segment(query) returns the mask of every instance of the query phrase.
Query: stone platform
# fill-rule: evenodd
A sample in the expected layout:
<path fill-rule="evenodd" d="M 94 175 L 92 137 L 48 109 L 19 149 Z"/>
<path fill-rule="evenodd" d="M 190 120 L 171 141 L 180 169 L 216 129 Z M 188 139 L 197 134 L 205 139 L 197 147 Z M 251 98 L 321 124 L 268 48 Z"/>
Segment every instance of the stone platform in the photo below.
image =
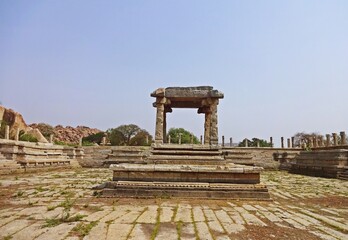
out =
<path fill-rule="evenodd" d="M 113 182 L 104 183 L 103 196 L 108 197 L 160 197 L 165 198 L 169 197 L 192 198 L 229 199 L 257 199 L 264 200 L 269 199 L 269 193 L 265 186 L 260 184 L 260 172 L 262 168 L 230 164 L 224 165 L 207 165 L 203 166 L 199 165 L 185 165 L 147 164 L 143 165 L 137 164 L 120 164 L 109 166 L 113 171 Z"/>

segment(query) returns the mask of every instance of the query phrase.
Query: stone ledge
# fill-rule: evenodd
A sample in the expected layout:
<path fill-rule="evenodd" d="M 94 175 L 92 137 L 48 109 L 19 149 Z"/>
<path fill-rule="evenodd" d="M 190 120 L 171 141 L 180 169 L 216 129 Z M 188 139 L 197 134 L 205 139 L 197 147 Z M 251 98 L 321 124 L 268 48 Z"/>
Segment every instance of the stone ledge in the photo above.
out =
<path fill-rule="evenodd" d="M 262 167 L 258 167 L 239 165 L 230 164 L 222 165 L 184 165 L 152 164 L 130 164 L 124 163 L 126 164 L 111 164 L 110 169 L 114 171 L 131 172 L 169 172 L 167 171 L 174 172 L 197 172 L 230 173 L 260 173 L 263 169 Z"/>

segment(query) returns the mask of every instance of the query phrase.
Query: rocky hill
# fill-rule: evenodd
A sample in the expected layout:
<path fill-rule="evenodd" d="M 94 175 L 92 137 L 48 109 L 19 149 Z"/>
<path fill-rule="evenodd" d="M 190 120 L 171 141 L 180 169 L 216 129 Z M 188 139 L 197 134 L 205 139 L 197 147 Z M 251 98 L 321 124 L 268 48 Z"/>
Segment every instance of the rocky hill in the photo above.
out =
<path fill-rule="evenodd" d="M 51 126 L 47 124 L 41 123 L 37 124 L 35 123 L 28 126 L 39 129 L 44 135 L 48 136 L 51 134 L 55 135 L 54 136 L 54 140 L 67 143 L 78 143 L 80 138 L 83 137 L 87 137 L 87 136 L 101 132 L 101 130 L 84 126 L 77 126 L 76 128 L 69 126 L 63 127 L 62 125 L 58 125 L 54 127 Z"/>

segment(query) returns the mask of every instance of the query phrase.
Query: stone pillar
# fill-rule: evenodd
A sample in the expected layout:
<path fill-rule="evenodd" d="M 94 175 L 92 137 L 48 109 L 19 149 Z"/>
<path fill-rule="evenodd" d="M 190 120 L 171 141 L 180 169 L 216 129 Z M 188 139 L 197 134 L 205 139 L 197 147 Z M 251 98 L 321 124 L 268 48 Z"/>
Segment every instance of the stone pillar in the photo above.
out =
<path fill-rule="evenodd" d="M 159 144 L 163 143 L 163 133 L 164 125 L 163 127 L 164 119 L 164 104 L 162 103 L 157 103 L 156 105 L 157 109 L 156 118 L 156 122 L 155 139 L 155 143 L 159 143 Z"/>
<path fill-rule="evenodd" d="M 291 137 L 291 144 L 292 148 L 295 148 L 295 138 L 293 137 Z"/>
<path fill-rule="evenodd" d="M 102 145 L 105 146 L 106 144 L 106 137 L 104 137 L 106 136 L 102 137 Z M 147 142 L 148 140 L 148 136 L 146 136 Z"/>
<path fill-rule="evenodd" d="M 290 146 L 291 142 L 290 144 L 290 138 L 287 138 L 287 147 L 290 148 L 291 148 L 291 144 Z"/>
<path fill-rule="evenodd" d="M 203 138 L 201 134 L 200 137 L 200 143 L 203 144 Z"/>
<path fill-rule="evenodd" d="M 232 137 L 230 137 L 230 147 L 234 146 L 233 145 Z"/>
<path fill-rule="evenodd" d="M 16 130 L 15 141 L 19 141 L 19 134 L 20 132 L 18 127 Z"/>
<path fill-rule="evenodd" d="M 316 148 L 317 146 L 317 139 L 314 135 L 313 140 L 313 147 Z"/>
<path fill-rule="evenodd" d="M 225 144 L 225 138 L 226 137 L 222 136 L 222 144 L 223 148 Z"/>
<path fill-rule="evenodd" d="M 211 120 L 211 112 L 206 112 L 205 115 L 204 133 L 204 144 L 210 144 L 210 140 Z"/>
<path fill-rule="evenodd" d="M 323 145 L 323 136 L 319 136 L 318 141 L 318 147 L 322 147 Z"/>
<path fill-rule="evenodd" d="M 272 149 L 274 145 L 273 144 L 273 137 L 270 137 L 270 142 Z"/>
<path fill-rule="evenodd" d="M 190 143 L 193 144 L 193 134 L 190 134 Z"/>
<path fill-rule="evenodd" d="M 341 133 L 340 131 L 341 141 L 341 145 L 346 145 L 347 144 L 346 135 L 344 131 L 342 131 Z"/>
<path fill-rule="evenodd" d="M 171 135 L 168 135 L 168 143 L 171 144 Z"/>
<path fill-rule="evenodd" d="M 149 142 L 149 137 L 150 136 L 146 135 L 146 143 L 148 146 Z"/>
<path fill-rule="evenodd" d="M 309 139 L 309 148 L 312 148 L 313 146 L 313 139 L 311 136 Z"/>
<path fill-rule="evenodd" d="M 163 114 L 163 143 L 167 142 L 166 141 L 166 124 L 167 126 L 166 119 L 166 111 L 164 111 Z"/>
<path fill-rule="evenodd" d="M 178 143 L 181 144 L 182 137 L 182 133 L 179 133 L 179 138 Z"/>
<path fill-rule="evenodd" d="M 244 141 L 245 141 L 245 147 L 248 147 L 248 139 L 246 137 Z"/>
<path fill-rule="evenodd" d="M 326 134 L 326 147 L 332 146 L 331 145 L 330 136 L 331 138 L 330 134 Z"/>
<path fill-rule="evenodd" d="M 338 145 L 337 133 L 332 133 L 333 139 L 333 145 L 336 146 Z"/>
<path fill-rule="evenodd" d="M 53 139 L 54 135 L 52 134 L 50 134 L 49 139 L 49 143 L 53 143 Z"/>
<path fill-rule="evenodd" d="M 284 148 L 284 137 L 281 137 L 281 148 Z"/>
<path fill-rule="evenodd" d="M 259 148 L 260 146 L 260 141 L 258 139 L 256 144 L 258 145 L 255 147 Z"/>
<path fill-rule="evenodd" d="M 211 107 L 211 129 L 210 144 L 213 145 L 218 145 L 218 118 L 217 111 L 218 99 L 214 99 L 212 104 Z"/>
<path fill-rule="evenodd" d="M 9 140 L 9 136 L 10 128 L 7 124 L 5 127 L 5 139 Z"/>
<path fill-rule="evenodd" d="M 82 144 L 82 137 L 80 137 L 79 140 L 79 145 L 81 148 Z"/>

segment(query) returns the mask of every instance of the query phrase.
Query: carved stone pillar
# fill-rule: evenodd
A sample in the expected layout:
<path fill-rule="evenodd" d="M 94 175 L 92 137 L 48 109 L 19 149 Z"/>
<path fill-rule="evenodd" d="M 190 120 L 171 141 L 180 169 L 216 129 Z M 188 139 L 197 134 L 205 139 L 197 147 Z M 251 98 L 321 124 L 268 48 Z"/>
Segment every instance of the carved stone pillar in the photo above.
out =
<path fill-rule="evenodd" d="M 203 137 L 204 136 L 200 135 L 200 144 L 203 144 Z"/>
<path fill-rule="evenodd" d="M 53 143 L 53 139 L 54 135 L 52 134 L 50 134 L 49 139 L 49 143 Z"/>
<path fill-rule="evenodd" d="M 211 126 L 211 114 L 209 111 L 205 113 L 205 117 L 204 130 L 204 144 L 210 144 L 210 134 L 211 130 L 210 132 Z"/>
<path fill-rule="evenodd" d="M 346 135 L 346 134 L 343 130 L 341 133 L 340 131 L 341 141 L 341 145 L 346 145 L 347 144 Z"/>
<path fill-rule="evenodd" d="M 292 148 L 295 148 L 295 138 L 293 137 L 291 137 L 291 144 Z"/>
<path fill-rule="evenodd" d="M 333 139 L 333 145 L 336 146 L 338 145 L 337 133 L 332 133 Z"/>
<path fill-rule="evenodd" d="M 316 148 L 317 146 L 317 139 L 314 135 L 313 140 L 313 147 Z"/>
<path fill-rule="evenodd" d="M 157 103 L 156 105 L 157 109 L 156 118 L 156 122 L 155 139 L 155 143 L 159 143 L 159 144 L 163 143 L 163 131 L 164 113 L 164 104 L 162 103 Z"/>
<path fill-rule="evenodd" d="M 217 111 L 218 99 L 215 99 L 212 104 L 211 107 L 211 129 L 210 144 L 213 145 L 218 145 L 218 120 Z"/>
<path fill-rule="evenodd" d="M 226 137 L 222 136 L 222 144 L 223 148 L 225 144 L 225 138 Z"/>
<path fill-rule="evenodd" d="M 284 148 L 284 137 L 281 137 L 281 148 Z"/>
<path fill-rule="evenodd" d="M 18 141 L 19 141 L 19 134 L 20 132 L 18 127 L 16 130 L 15 140 Z"/>
<path fill-rule="evenodd" d="M 166 129 L 167 125 L 166 120 L 167 116 L 166 118 L 166 111 L 164 111 L 163 114 L 163 143 L 167 142 L 166 141 Z"/>
<path fill-rule="evenodd" d="M 230 137 L 230 146 L 231 148 L 233 144 L 232 140 L 232 137 Z"/>
<path fill-rule="evenodd" d="M 272 149 L 273 147 L 273 137 L 270 137 L 270 142 Z"/>
<path fill-rule="evenodd" d="M 329 147 L 331 145 L 330 136 L 331 138 L 330 134 L 326 134 L 326 147 Z"/>
<path fill-rule="evenodd" d="M 311 136 L 309 139 L 309 148 L 313 148 L 313 139 Z"/>
<path fill-rule="evenodd" d="M 7 125 L 5 127 L 5 139 L 9 140 L 10 127 Z"/>
<path fill-rule="evenodd" d="M 291 145 L 289 137 L 287 140 L 287 147 L 290 148 L 291 148 Z"/>

